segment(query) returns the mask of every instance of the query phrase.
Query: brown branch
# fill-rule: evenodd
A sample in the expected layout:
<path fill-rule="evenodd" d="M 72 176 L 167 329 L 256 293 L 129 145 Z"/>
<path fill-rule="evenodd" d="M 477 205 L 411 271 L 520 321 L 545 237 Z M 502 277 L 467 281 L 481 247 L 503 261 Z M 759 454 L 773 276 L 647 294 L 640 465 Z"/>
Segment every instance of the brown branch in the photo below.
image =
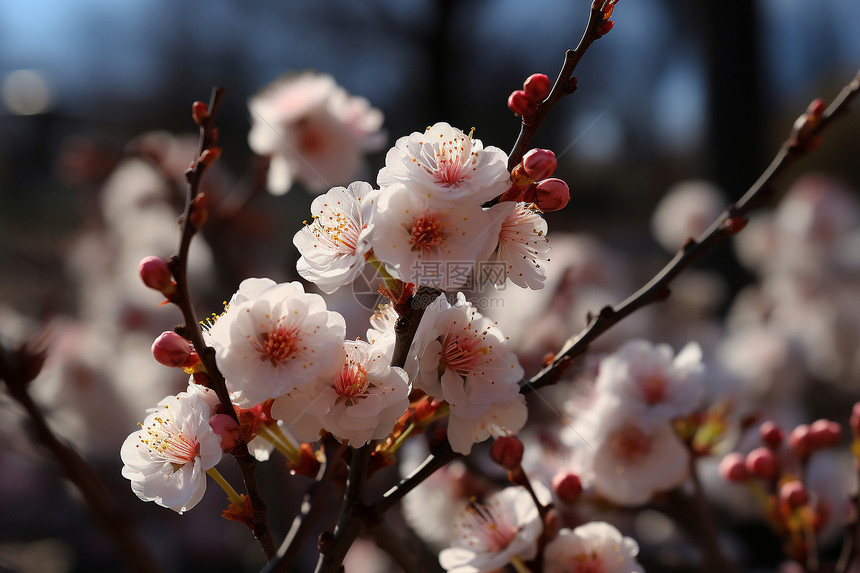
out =
<path fill-rule="evenodd" d="M 576 48 L 567 50 L 562 68 L 547 98 L 540 103 L 535 114 L 523 118 L 519 134 L 508 159 L 508 171 L 510 171 L 522 160 L 538 130 L 553 107 L 564 97 L 572 93 L 576 86 L 573 74 L 577 66 L 590 46 L 603 35 L 598 31 L 604 21 L 604 11 L 608 4 L 607 0 L 593 0 L 590 13 L 586 28 Z"/>
<path fill-rule="evenodd" d="M 857 541 L 858 529 L 860 529 L 860 493 L 855 493 L 850 496 L 852 515 L 844 527 L 844 533 L 842 549 L 835 567 L 835 573 L 846 573 L 856 557 L 857 551 Z M 860 467 L 855 460 L 855 472 L 860 479 Z"/>
<path fill-rule="evenodd" d="M 162 570 L 136 536 L 125 513 L 115 506 L 99 476 L 87 462 L 72 448 L 57 437 L 48 424 L 42 412 L 29 395 L 28 386 L 41 368 L 45 356 L 30 351 L 26 345 L 14 353 L 0 345 L 0 379 L 6 383 L 8 393 L 27 413 L 35 440 L 49 452 L 66 477 L 81 492 L 87 508 L 94 516 L 98 525 L 113 541 L 130 570 L 139 573 L 156 573 Z"/>
<path fill-rule="evenodd" d="M 170 259 L 170 268 L 177 285 L 178 294 L 174 302 L 181 310 L 185 324 L 182 334 L 192 342 L 205 368 L 212 388 L 218 397 L 225 413 L 238 420 L 227 390 L 225 381 L 216 364 L 214 350 L 205 343 L 191 299 L 187 274 L 188 253 L 191 241 L 198 230 L 195 224 L 195 211 L 200 208 L 197 201 L 201 178 L 208 164 L 203 158 L 205 153 L 215 148 L 218 133 L 214 127 L 214 117 L 224 93 L 223 88 L 213 88 L 207 114 L 200 122 L 200 141 L 196 157 L 186 174 L 189 191 L 184 215 L 182 219 L 182 228 L 178 255 Z M 251 505 L 254 523 L 253 532 L 268 560 L 275 554 L 275 547 L 267 521 L 266 508 L 261 496 L 256 478 L 256 461 L 247 450 L 247 445 L 243 443 L 233 453 L 241 471 Z"/>
<path fill-rule="evenodd" d="M 326 461 L 318 473 L 317 480 L 311 485 L 302 502 L 300 513 L 296 515 L 286 536 L 278 550 L 277 555 L 259 573 L 287 573 L 300 553 L 303 542 L 309 533 L 312 525 L 321 512 L 320 505 L 327 486 L 331 479 L 334 471 L 341 461 L 347 446 L 337 443 L 333 437 L 323 443 L 326 454 Z"/>
<path fill-rule="evenodd" d="M 718 219 L 696 239 L 690 239 L 681 247 L 672 260 L 645 285 L 624 301 L 614 307 L 608 306 L 603 308 L 580 333 L 568 339 L 551 363 L 530 379 L 521 382 L 525 391 L 554 383 L 560 372 L 569 361 L 585 353 L 591 342 L 627 316 L 647 305 L 664 300 L 670 293 L 669 286 L 678 275 L 725 240 L 740 231 L 746 223 L 746 214 L 770 197 L 772 183 L 790 166 L 806 153 L 820 145 L 820 135 L 835 119 L 847 113 L 847 107 L 860 91 L 860 71 L 844 88 L 827 109 L 819 115 L 810 110 L 799 118 L 787 141 L 783 144 L 771 163 L 749 190 L 735 203 L 728 206 Z"/>

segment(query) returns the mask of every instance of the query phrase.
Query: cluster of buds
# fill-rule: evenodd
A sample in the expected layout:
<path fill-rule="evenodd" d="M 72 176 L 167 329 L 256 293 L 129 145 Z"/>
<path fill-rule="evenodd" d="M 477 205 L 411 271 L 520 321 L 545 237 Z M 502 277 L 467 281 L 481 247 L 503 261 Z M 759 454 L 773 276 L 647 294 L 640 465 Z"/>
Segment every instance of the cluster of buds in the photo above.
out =
<path fill-rule="evenodd" d="M 551 89 L 551 82 L 547 75 L 536 73 L 528 77 L 523 84 L 523 89 L 513 91 L 508 98 L 508 107 L 514 114 L 526 117 L 534 115 L 537 111 L 539 105 L 549 96 Z"/>
<path fill-rule="evenodd" d="M 532 149 L 524 155 L 523 159 L 511 172 L 511 187 L 499 197 L 499 202 L 510 201 L 533 203 L 543 212 L 550 212 L 560 210 L 566 206 L 570 198 L 569 188 L 563 180 L 551 177 L 557 167 L 557 160 L 555 155 L 552 151 L 545 149 Z"/>
<path fill-rule="evenodd" d="M 763 480 L 766 485 L 766 510 L 777 532 L 786 539 L 787 552 L 795 558 L 803 558 L 806 551 L 806 533 L 821 525 L 824 517 L 818 509 L 801 478 L 810 455 L 818 450 L 835 446 L 841 441 L 842 429 L 839 423 L 821 418 L 809 425 L 802 424 L 794 428 L 788 435 L 775 422 L 767 421 L 760 426 L 759 433 L 763 446 L 753 450 L 746 455 L 736 452 L 725 455 L 719 466 L 720 474 L 726 481 L 749 484 L 754 490 L 759 487 L 754 480 Z M 860 434 L 860 408 L 856 407 L 851 423 L 857 422 L 858 430 L 855 435 Z M 787 471 L 786 467 L 793 461 L 798 467 L 796 471 Z"/>

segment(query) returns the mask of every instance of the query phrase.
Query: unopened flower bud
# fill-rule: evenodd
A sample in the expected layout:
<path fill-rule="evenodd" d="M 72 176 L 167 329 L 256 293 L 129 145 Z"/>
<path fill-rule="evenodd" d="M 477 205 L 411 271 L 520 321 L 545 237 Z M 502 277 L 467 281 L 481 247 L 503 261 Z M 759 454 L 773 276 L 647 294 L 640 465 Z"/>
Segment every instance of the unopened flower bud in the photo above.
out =
<path fill-rule="evenodd" d="M 719 465 L 719 474 L 725 481 L 732 482 L 742 482 L 750 478 L 746 468 L 744 455 L 738 452 L 733 452 L 726 455 L 721 461 Z"/>
<path fill-rule="evenodd" d="M 209 117 L 208 105 L 204 102 L 200 101 L 195 101 L 192 105 L 192 117 L 194 121 L 197 125 L 201 125 L 203 121 Z"/>
<path fill-rule="evenodd" d="M 503 436 L 496 439 L 491 448 L 491 459 L 505 469 L 511 470 L 520 466 L 524 451 L 524 447 L 521 441 L 515 436 Z"/>
<path fill-rule="evenodd" d="M 607 35 L 605 34 L 609 33 L 614 26 L 615 22 L 612 20 L 607 20 L 602 22 L 598 25 L 597 32 L 600 36 Z"/>
<path fill-rule="evenodd" d="M 192 353 L 192 349 L 190 343 L 174 331 L 165 331 L 158 337 L 154 341 L 151 348 L 153 355 L 158 362 L 169 367 L 183 367 L 189 359 Z"/>
<path fill-rule="evenodd" d="M 556 474 L 552 480 L 552 488 L 558 499 L 566 503 L 572 503 L 579 499 L 583 489 L 580 478 L 576 474 L 565 471 L 561 471 Z"/>
<path fill-rule="evenodd" d="M 139 264 L 139 273 L 144 284 L 148 287 L 159 291 L 163 291 L 172 285 L 172 276 L 167 262 L 160 257 L 154 256 L 147 256 Z"/>
<path fill-rule="evenodd" d="M 527 116 L 533 114 L 535 110 L 529 98 L 524 90 L 516 90 L 511 93 L 508 99 L 508 106 L 511 111 L 522 116 Z"/>
<path fill-rule="evenodd" d="M 761 447 L 750 452 L 746 457 L 745 464 L 747 472 L 753 476 L 768 480 L 776 477 L 779 469 L 777 460 L 773 452 L 769 449 L 765 447 Z"/>
<path fill-rule="evenodd" d="M 204 193 L 198 193 L 194 198 L 192 202 L 192 207 L 189 218 L 190 218 L 190 222 L 196 229 L 200 229 L 205 223 L 208 218 L 207 198 Z"/>
<path fill-rule="evenodd" d="M 784 432 L 774 421 L 765 421 L 760 427 L 759 433 L 764 444 L 772 450 L 776 450 L 780 447 L 784 440 Z"/>
<path fill-rule="evenodd" d="M 551 81 L 547 75 L 539 73 L 535 73 L 528 77 L 525 81 L 523 85 L 524 90 L 529 99 L 535 102 L 541 102 L 549 95 L 551 87 Z"/>
<path fill-rule="evenodd" d="M 823 419 L 818 419 L 810 425 L 810 437 L 813 448 L 824 448 L 836 446 L 840 442 L 842 435 L 842 429 L 840 424 L 834 421 Z"/>
<path fill-rule="evenodd" d="M 522 166 L 525 173 L 532 181 L 540 181 L 552 176 L 557 166 L 557 160 L 555 155 L 552 151 L 545 149 L 532 149 L 525 154 L 522 161 Z"/>
<path fill-rule="evenodd" d="M 559 210 L 565 207 L 569 201 L 570 197 L 570 193 L 568 185 L 562 180 L 554 178 L 550 178 L 539 182 L 536 186 L 534 202 L 542 212 L 550 212 Z"/>
<path fill-rule="evenodd" d="M 221 447 L 223 452 L 230 452 L 238 446 L 241 440 L 241 432 L 239 424 L 228 414 L 218 413 L 209 417 L 209 424 L 215 433 L 221 437 Z"/>
<path fill-rule="evenodd" d="M 798 456 L 805 458 L 810 454 L 813 447 L 809 425 L 801 424 L 794 428 L 789 435 L 788 442 L 792 449 L 794 449 Z"/>
<path fill-rule="evenodd" d="M 809 500 L 809 496 L 808 491 L 804 485 L 798 480 L 794 480 L 784 483 L 779 490 L 779 497 L 781 502 L 793 508 L 799 507 L 806 504 Z"/>

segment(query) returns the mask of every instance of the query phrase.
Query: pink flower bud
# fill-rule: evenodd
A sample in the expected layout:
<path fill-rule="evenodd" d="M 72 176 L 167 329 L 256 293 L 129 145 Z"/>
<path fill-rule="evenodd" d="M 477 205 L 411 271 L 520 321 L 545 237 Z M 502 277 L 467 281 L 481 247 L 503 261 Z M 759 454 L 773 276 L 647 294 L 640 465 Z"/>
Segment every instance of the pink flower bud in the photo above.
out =
<path fill-rule="evenodd" d="M 185 339 L 173 331 L 166 331 L 156 338 L 151 348 L 153 355 L 158 362 L 169 367 L 181 367 L 186 364 L 192 353 L 192 349 L 190 343 Z"/>
<path fill-rule="evenodd" d="M 842 429 L 840 424 L 836 422 L 824 419 L 819 419 L 812 423 L 809 428 L 811 443 L 813 448 L 824 448 L 836 446 L 840 442 L 842 435 Z"/>
<path fill-rule="evenodd" d="M 806 504 L 809 500 L 809 495 L 807 489 L 800 481 L 793 480 L 785 483 L 779 488 L 779 497 L 781 502 L 793 508 L 799 507 Z"/>
<path fill-rule="evenodd" d="M 765 446 L 754 450 L 749 453 L 746 458 L 745 463 L 746 468 L 749 474 L 764 479 L 772 479 L 776 477 L 779 469 L 777 460 L 773 452 Z"/>
<path fill-rule="evenodd" d="M 146 286 L 155 290 L 162 291 L 169 287 L 172 283 L 171 273 L 167 262 L 162 258 L 155 256 L 147 256 L 139 263 L 139 273 L 143 282 Z"/>
<path fill-rule="evenodd" d="M 535 102 L 541 102 L 549 95 L 551 88 L 551 82 L 548 76 L 539 72 L 528 77 L 525 81 L 523 85 L 524 90 L 529 99 Z"/>
<path fill-rule="evenodd" d="M 554 178 L 550 178 L 539 182 L 536 186 L 536 190 L 534 202 L 542 212 L 550 212 L 559 210 L 565 207 L 569 201 L 570 197 L 570 193 L 568 185 L 562 180 Z"/>
<path fill-rule="evenodd" d="M 813 448 L 813 442 L 810 433 L 810 425 L 802 424 L 794 428 L 789 435 L 788 442 L 792 449 L 794 449 L 798 456 L 804 458 L 808 456 Z"/>
<path fill-rule="evenodd" d="M 772 450 L 777 450 L 781 445 L 784 440 L 784 432 L 774 421 L 765 421 L 760 427 L 759 433 L 764 444 Z"/>
<path fill-rule="evenodd" d="M 519 467 L 524 451 L 524 447 L 521 441 L 515 436 L 503 436 L 496 439 L 491 448 L 491 459 L 505 469 L 511 470 Z"/>
<path fill-rule="evenodd" d="M 565 503 L 573 503 L 579 498 L 582 492 L 582 487 L 580 478 L 575 473 L 561 471 L 554 476 L 552 483 L 552 488 L 558 498 Z"/>
<path fill-rule="evenodd" d="M 554 172 L 557 166 L 557 162 L 555 154 L 551 151 L 546 149 L 532 149 L 525 154 L 522 161 L 522 166 L 524 171 L 529 178 L 534 181 L 539 181 L 550 177 Z"/>
<path fill-rule="evenodd" d="M 733 452 L 726 455 L 721 461 L 719 465 L 719 474 L 725 481 L 732 482 L 741 482 L 746 480 L 750 477 L 746 469 L 744 455 L 738 452 Z"/>
<path fill-rule="evenodd" d="M 516 90 L 509 95 L 508 102 L 508 106 L 511 111 L 522 116 L 527 116 L 533 114 L 535 110 L 531 101 L 524 90 Z"/>
<path fill-rule="evenodd" d="M 241 440 L 241 431 L 239 425 L 229 414 L 220 413 L 210 416 L 209 420 L 209 424 L 215 433 L 221 437 L 221 445 L 222 451 L 229 452 L 238 446 Z"/>

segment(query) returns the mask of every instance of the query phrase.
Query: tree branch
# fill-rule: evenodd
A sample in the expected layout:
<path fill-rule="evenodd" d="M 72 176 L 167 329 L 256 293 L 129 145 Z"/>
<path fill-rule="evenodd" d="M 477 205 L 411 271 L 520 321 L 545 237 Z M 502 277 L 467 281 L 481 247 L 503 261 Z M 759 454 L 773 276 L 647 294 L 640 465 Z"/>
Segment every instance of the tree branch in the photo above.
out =
<path fill-rule="evenodd" d="M 194 223 L 196 214 L 202 214 L 199 198 L 199 184 L 208 164 L 203 155 L 216 147 L 217 132 L 214 126 L 214 117 L 224 93 L 223 88 L 213 88 L 207 112 L 200 122 L 200 141 L 196 157 L 186 174 L 189 190 L 183 221 L 178 255 L 170 259 L 170 268 L 177 285 L 178 295 L 174 302 L 181 310 L 185 323 L 182 334 L 192 342 L 205 368 L 212 388 L 218 397 L 225 413 L 238 420 L 227 390 L 225 379 L 216 366 L 214 350 L 205 343 L 191 299 L 187 274 L 187 265 L 190 243 L 198 228 Z M 250 501 L 254 523 L 253 532 L 268 560 L 275 554 L 275 547 L 267 521 L 266 508 L 261 496 L 256 478 L 256 461 L 247 450 L 247 445 L 242 443 L 233 454 L 239 465 Z"/>
<path fill-rule="evenodd" d="M 551 363 L 530 379 L 520 383 L 526 391 L 554 383 L 563 368 L 572 359 L 585 353 L 591 342 L 623 319 L 644 306 L 664 300 L 670 293 L 669 286 L 678 275 L 729 237 L 742 230 L 746 222 L 746 215 L 754 208 L 769 198 L 772 192 L 771 186 L 778 177 L 801 157 L 819 145 L 821 132 L 833 121 L 847 112 L 848 106 L 860 90 L 860 73 L 845 87 L 825 111 L 814 111 L 815 101 L 807 112 L 799 117 L 789 137 L 784 143 L 768 167 L 754 184 L 736 203 L 729 205 L 717 220 L 696 239 L 688 239 L 671 261 L 645 285 L 624 301 L 614 307 L 608 306 L 603 308 L 580 333 L 568 339 Z"/>

